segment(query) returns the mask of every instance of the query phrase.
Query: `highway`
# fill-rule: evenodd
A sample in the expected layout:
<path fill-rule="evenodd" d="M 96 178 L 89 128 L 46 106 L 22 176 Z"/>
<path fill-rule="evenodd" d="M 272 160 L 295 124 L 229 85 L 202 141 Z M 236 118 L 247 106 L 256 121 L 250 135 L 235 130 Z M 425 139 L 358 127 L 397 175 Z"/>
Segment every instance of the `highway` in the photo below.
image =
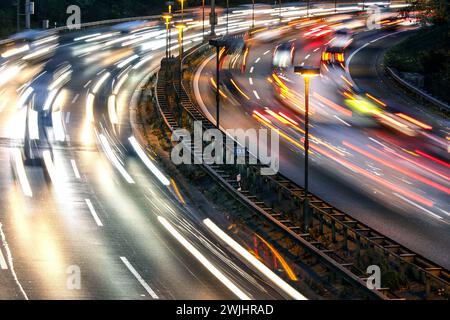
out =
<path fill-rule="evenodd" d="M 408 34 L 410 27 L 403 27 L 394 31 L 383 29 L 359 32 L 347 54 L 350 64 L 345 70 L 338 66 L 322 67 L 322 77 L 311 80 L 311 102 L 314 109 L 312 116 L 312 163 L 310 180 L 311 191 L 343 211 L 414 251 L 446 267 L 450 267 L 449 250 L 449 226 L 450 220 L 448 154 L 435 148 L 434 139 L 440 139 L 448 129 L 448 121 L 415 102 L 388 84 L 384 78 L 380 79 L 377 64 L 384 51 Z M 321 52 L 331 37 L 307 38 L 304 34 L 311 29 L 306 28 L 301 32 L 266 41 L 250 42 L 244 73 L 240 67 L 230 68 L 228 63 L 232 58 L 223 62 L 222 82 L 224 95 L 221 99 L 221 125 L 222 129 L 237 128 L 272 128 L 280 131 L 280 172 L 300 185 L 303 185 L 303 117 L 302 112 L 304 85 L 300 76 L 293 74 L 292 67 L 282 73 L 279 78 L 288 89 L 283 92 L 295 92 L 289 99 L 289 93 L 282 97 L 275 91 L 272 73 L 272 57 L 274 48 L 281 43 L 294 42 L 296 49 L 293 65 L 306 65 L 319 66 L 321 62 Z M 360 95 L 369 94 L 387 107 L 382 107 L 390 113 L 403 113 L 432 126 L 432 131 L 412 137 L 379 125 L 371 117 L 353 115 L 342 92 L 349 87 Z M 215 118 L 215 89 L 211 84 L 211 78 L 215 79 L 215 54 L 203 63 L 196 74 L 194 85 L 197 100 L 211 120 Z"/>
<path fill-rule="evenodd" d="M 34 63 L 23 64 L 12 59 L 2 63 L 2 77 L 10 77 L 1 87 L 0 133 L 2 141 L 0 156 L 6 168 L 0 173 L 1 202 L 3 209 L 0 215 L 1 246 L 0 299 L 276 299 L 291 298 L 247 264 L 204 225 L 205 216 L 189 202 L 183 205 L 176 195 L 173 183 L 167 185 L 164 180 L 171 178 L 169 173 L 152 174 L 135 149 L 145 150 L 134 138 L 128 109 L 136 102 L 140 84 L 158 64 L 164 53 L 165 30 L 158 25 L 142 31 L 135 44 L 125 44 L 137 38 L 107 28 L 91 29 L 60 35 L 59 44 L 50 58 Z M 33 151 L 39 153 L 43 161 L 25 162 L 24 135 L 30 138 Z M 201 40 L 197 33 L 196 40 L 185 44 L 187 48 Z M 177 48 L 175 34 L 173 50 Z M 111 103 L 111 96 L 115 96 L 115 103 Z M 79 273 L 80 281 L 73 277 Z"/>
<path fill-rule="evenodd" d="M 0 173 L 0 201 L 3 209 L 0 213 L 0 299 L 305 299 L 302 294 L 280 285 L 275 275 L 257 268 L 245 258 L 249 246 L 242 242 L 240 251 L 204 219 L 211 218 L 226 234 L 226 224 L 216 211 L 206 215 L 189 199 L 182 200 L 170 172 L 161 171 L 136 135 L 130 109 L 135 108 L 142 85 L 164 56 L 165 30 L 161 23 L 152 22 L 143 29 L 122 31 L 115 26 L 61 33 L 56 45 L 46 47 L 52 54 L 37 60 L 33 50 L 0 58 L 0 157 L 5 167 Z M 365 117 L 354 119 L 341 111 L 343 82 L 351 82 L 407 114 L 397 96 L 386 96 L 389 88 L 373 89 L 363 76 L 373 71 L 373 64 L 366 64 L 369 47 L 355 55 L 348 75 L 332 68 L 312 83 L 313 105 L 322 101 L 313 118 L 312 191 L 351 215 L 419 253 L 449 268 L 449 233 L 450 211 L 448 199 L 449 178 L 448 163 L 428 157 L 427 136 L 411 139 L 414 149 L 424 150 L 421 156 L 412 156 L 403 136 L 381 128 Z M 227 89 L 228 98 L 222 100 L 222 128 L 256 128 L 266 126 L 261 120 L 271 119 L 269 124 L 284 133 L 280 153 L 282 173 L 302 185 L 301 114 L 281 103 L 275 92 L 272 77 L 272 51 L 277 43 L 295 38 L 297 48 L 296 63 L 319 64 L 324 39 L 303 40 L 301 30 L 296 37 L 291 36 L 269 43 L 253 43 L 250 49 L 244 74 L 230 72 L 235 82 L 248 98 L 238 92 Z M 212 119 L 214 114 L 214 94 L 210 82 L 215 66 L 213 55 L 199 69 L 194 84 L 200 104 Z M 195 14 L 186 18 L 185 50 L 202 41 L 201 22 Z M 249 10 L 236 10 L 230 16 L 230 33 L 248 30 L 251 25 Z M 390 33 L 378 30 L 357 34 L 353 50 Z M 256 27 L 278 22 L 271 10 L 261 9 L 257 11 Z M 302 83 L 290 71 L 284 79 L 292 91 L 303 92 Z M 290 115 L 296 125 L 281 125 L 266 109 Z M 306 13 L 304 9 L 287 8 L 284 15 L 286 22 Z M 424 119 L 433 124 L 433 130 L 446 130 L 447 124 L 437 119 Z M 172 32 L 171 53 L 177 52 L 176 33 Z M 384 39 L 372 43 L 381 45 L 378 56 L 390 42 Z M 222 36 L 225 32 L 223 15 L 216 32 Z M 407 170 L 400 172 L 387 162 L 403 167 L 408 161 Z M 369 69 L 359 73 L 352 70 L 360 64 Z M 264 114 L 264 118 L 254 116 L 254 110 Z M 31 151 L 37 160 L 29 161 Z M 415 104 L 418 114 L 423 109 Z"/>

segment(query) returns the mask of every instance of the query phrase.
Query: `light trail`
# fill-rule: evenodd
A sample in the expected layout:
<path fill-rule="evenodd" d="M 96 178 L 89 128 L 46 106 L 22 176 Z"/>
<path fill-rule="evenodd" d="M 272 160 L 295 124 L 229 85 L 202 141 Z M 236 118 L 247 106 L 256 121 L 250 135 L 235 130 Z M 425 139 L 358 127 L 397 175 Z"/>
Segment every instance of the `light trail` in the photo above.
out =
<path fill-rule="evenodd" d="M 256 258 L 229 236 L 219 228 L 209 219 L 202 220 L 206 226 L 217 236 L 235 251 L 269 279 L 292 298 L 298 300 L 308 300 L 308 299 L 283 280 L 271 270 L 260 261 Z"/>
<path fill-rule="evenodd" d="M 218 269 L 197 249 L 182 236 L 164 217 L 158 216 L 159 221 L 173 237 L 189 251 L 207 270 L 221 282 L 233 293 L 241 300 L 250 300 L 252 299 L 239 288 L 227 277 Z"/>

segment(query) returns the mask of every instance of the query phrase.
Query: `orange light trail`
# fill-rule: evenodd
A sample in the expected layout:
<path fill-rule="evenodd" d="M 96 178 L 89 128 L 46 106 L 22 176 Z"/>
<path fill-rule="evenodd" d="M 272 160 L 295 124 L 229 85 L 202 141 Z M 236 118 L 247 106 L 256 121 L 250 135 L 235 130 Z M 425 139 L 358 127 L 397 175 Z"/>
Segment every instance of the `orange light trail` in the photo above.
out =
<path fill-rule="evenodd" d="M 256 235 L 269 249 L 274 255 L 276 258 L 281 264 L 286 273 L 291 280 L 295 281 L 299 280 L 298 279 L 293 271 L 285 260 L 280 254 L 273 246 L 260 236 L 257 233 Z"/>
<path fill-rule="evenodd" d="M 271 123 L 271 121 L 266 117 L 256 110 L 254 110 L 253 113 L 255 114 L 266 122 Z"/>
<path fill-rule="evenodd" d="M 371 95 L 372 94 L 366 93 L 366 96 L 377 103 L 384 107 L 388 106 L 383 102 Z"/>
<path fill-rule="evenodd" d="M 422 128 L 423 129 L 428 130 L 432 130 L 432 127 L 426 124 L 411 117 L 402 113 L 396 113 L 396 115 L 418 126 Z"/>
<path fill-rule="evenodd" d="M 279 112 L 279 116 L 280 115 L 291 123 L 295 125 L 299 125 L 299 123 L 295 121 L 291 118 L 282 112 Z"/>
<path fill-rule="evenodd" d="M 231 82 L 236 89 L 248 100 L 250 100 L 250 99 L 237 85 L 234 81 L 233 79 L 230 79 Z"/>
<path fill-rule="evenodd" d="M 290 122 L 284 118 L 273 111 L 269 109 L 267 109 L 266 112 L 284 124 L 289 124 Z"/>
<path fill-rule="evenodd" d="M 217 89 L 217 85 L 214 79 L 212 78 L 210 78 L 210 80 L 215 89 Z M 219 92 L 222 97 L 227 98 L 227 97 L 220 88 L 219 91 Z"/>

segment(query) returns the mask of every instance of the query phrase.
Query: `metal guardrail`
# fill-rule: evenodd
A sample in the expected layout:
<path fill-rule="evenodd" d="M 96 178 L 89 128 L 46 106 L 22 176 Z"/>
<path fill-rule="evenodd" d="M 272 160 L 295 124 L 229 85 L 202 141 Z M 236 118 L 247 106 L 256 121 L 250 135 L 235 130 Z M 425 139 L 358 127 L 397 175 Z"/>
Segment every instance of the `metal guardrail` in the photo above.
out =
<path fill-rule="evenodd" d="M 386 72 L 387 70 L 388 75 L 400 84 L 400 85 L 408 90 L 413 93 L 417 95 L 421 98 L 436 106 L 437 107 L 442 111 L 450 112 L 450 105 L 434 97 L 422 90 L 416 87 L 400 77 L 393 69 L 387 66 L 385 68 Z"/>
<path fill-rule="evenodd" d="M 357 256 L 362 252 L 372 251 L 384 258 L 390 268 L 401 275 L 413 289 L 415 295 L 409 295 L 415 298 L 437 297 L 448 297 L 450 290 L 450 272 L 420 256 L 335 208 L 313 194 L 308 194 L 313 214 L 313 226 L 321 237 L 330 234 L 332 243 L 342 243 L 345 252 L 355 252 Z M 239 191 L 234 180 L 229 179 L 230 175 L 227 171 L 229 166 L 203 166 L 220 184 L 273 223 L 278 229 L 282 230 L 308 250 L 316 255 L 329 266 L 345 275 L 349 282 L 362 286 L 363 274 L 351 260 L 320 242 L 317 237 L 309 233 L 302 233 L 299 225 L 280 210 L 269 206 L 264 200 L 259 200 L 262 194 L 254 191 L 263 185 L 276 191 L 279 196 L 297 203 L 302 203 L 305 196 L 303 188 L 299 186 L 280 174 L 261 177 L 259 173 L 260 165 L 253 166 L 249 165 L 242 166 L 234 173 L 239 173 L 248 181 L 260 180 L 260 183 L 247 183 L 246 191 Z M 203 121 L 205 129 L 215 127 L 194 104 L 188 96 L 184 81 L 182 91 L 175 80 L 175 88 L 181 99 L 181 105 L 191 118 Z M 379 298 L 404 298 L 409 296 L 388 288 L 384 288 L 378 291 L 370 291 Z M 208 54 L 208 45 L 203 45 L 191 50 L 184 58 L 189 58 L 197 52 L 202 52 Z M 169 121 L 172 130 L 178 127 L 178 122 L 172 114 Z M 194 64 L 190 63 L 191 69 Z"/>

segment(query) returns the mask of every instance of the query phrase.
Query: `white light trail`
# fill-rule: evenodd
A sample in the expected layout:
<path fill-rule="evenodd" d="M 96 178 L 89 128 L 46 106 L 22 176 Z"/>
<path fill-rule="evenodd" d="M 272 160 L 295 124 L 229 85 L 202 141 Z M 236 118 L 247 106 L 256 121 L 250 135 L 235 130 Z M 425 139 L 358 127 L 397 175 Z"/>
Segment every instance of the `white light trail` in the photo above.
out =
<path fill-rule="evenodd" d="M 26 175 L 25 168 L 23 162 L 21 150 L 17 148 L 13 150 L 14 159 L 15 161 L 16 171 L 23 193 L 28 197 L 32 197 L 33 195 L 29 182 Z"/>
<path fill-rule="evenodd" d="M 232 292 L 238 297 L 242 300 L 250 300 L 251 298 L 247 295 L 240 289 L 227 277 L 210 262 L 204 255 L 183 237 L 164 217 L 158 216 L 159 221 L 176 239 L 179 242 L 202 264 L 220 281 Z"/>
<path fill-rule="evenodd" d="M 100 141 L 104 149 L 106 154 L 112 163 L 124 178 L 129 184 L 133 184 L 135 183 L 131 176 L 129 175 L 125 169 L 121 164 L 114 153 L 106 137 L 102 134 L 100 134 Z"/>
<path fill-rule="evenodd" d="M 141 160 L 147 167 L 158 179 L 163 185 L 168 186 L 170 185 L 170 182 L 163 174 L 151 161 L 146 155 L 145 153 L 135 138 L 136 137 L 130 137 L 129 140 L 135 151 Z"/>
<path fill-rule="evenodd" d="M 209 219 L 206 219 L 203 221 L 208 228 L 228 245 L 245 259 L 286 293 L 293 298 L 297 300 L 309 300 L 301 294 L 291 286 L 282 279 L 255 257 L 219 228 Z"/>

